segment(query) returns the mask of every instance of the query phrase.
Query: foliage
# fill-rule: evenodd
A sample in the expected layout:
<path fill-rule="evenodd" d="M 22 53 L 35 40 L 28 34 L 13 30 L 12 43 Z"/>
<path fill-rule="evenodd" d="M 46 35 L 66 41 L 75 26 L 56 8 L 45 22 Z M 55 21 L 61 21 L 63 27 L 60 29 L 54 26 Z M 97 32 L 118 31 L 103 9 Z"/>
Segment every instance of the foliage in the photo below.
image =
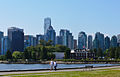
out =
<path fill-rule="evenodd" d="M 13 58 L 16 59 L 22 59 L 23 55 L 22 52 L 16 51 L 14 51 L 12 55 Z"/>
<path fill-rule="evenodd" d="M 6 59 L 5 55 L 0 55 L 0 60 L 6 60 Z"/>
<path fill-rule="evenodd" d="M 8 50 L 6 53 L 6 55 L 5 55 L 7 60 L 10 59 L 12 59 L 12 55 L 11 51 Z"/>

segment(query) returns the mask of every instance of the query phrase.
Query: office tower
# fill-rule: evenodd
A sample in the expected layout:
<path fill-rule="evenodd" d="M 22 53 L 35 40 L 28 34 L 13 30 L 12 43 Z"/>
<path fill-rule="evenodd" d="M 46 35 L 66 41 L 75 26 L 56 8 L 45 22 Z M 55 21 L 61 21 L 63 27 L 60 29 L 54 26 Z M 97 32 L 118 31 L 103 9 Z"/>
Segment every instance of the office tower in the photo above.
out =
<path fill-rule="evenodd" d="M 66 46 L 71 49 L 73 49 L 73 37 L 71 32 L 70 34 L 70 31 L 65 29 L 61 29 L 60 31 L 60 35 L 62 38 L 62 45 Z"/>
<path fill-rule="evenodd" d="M 57 36 L 56 39 L 56 44 L 61 45 L 62 45 L 62 37 L 61 36 Z"/>
<path fill-rule="evenodd" d="M 10 51 L 14 52 L 15 51 L 24 51 L 24 33 L 23 29 L 18 28 L 14 27 L 10 27 L 8 30 L 8 37 L 10 44 Z"/>
<path fill-rule="evenodd" d="M 110 44 L 110 47 L 117 47 L 117 38 L 114 34 L 114 36 L 112 36 Z"/>
<path fill-rule="evenodd" d="M 1 40 L 3 37 L 3 32 L 0 31 L 0 55 L 1 53 Z"/>
<path fill-rule="evenodd" d="M 40 40 L 44 40 L 44 35 L 38 34 L 40 35 L 36 35 L 36 39 L 38 40 L 36 40 L 37 44 L 40 44 Z"/>
<path fill-rule="evenodd" d="M 9 41 L 7 36 L 6 36 L 2 38 L 1 41 L 1 55 L 5 55 L 6 53 L 9 49 Z"/>
<path fill-rule="evenodd" d="M 88 38 L 88 49 L 92 49 L 92 35 L 89 35 Z"/>
<path fill-rule="evenodd" d="M 95 35 L 95 38 L 93 42 L 93 48 L 97 49 L 100 48 L 104 51 L 104 34 L 103 34 L 99 32 L 98 31 Z"/>
<path fill-rule="evenodd" d="M 73 49 L 74 49 L 73 40 L 73 38 L 72 33 L 69 33 L 68 38 L 68 48 Z"/>
<path fill-rule="evenodd" d="M 24 38 L 24 48 L 31 46 L 36 46 L 36 38 L 31 35 L 25 35 Z"/>
<path fill-rule="evenodd" d="M 77 40 L 75 38 L 73 42 L 74 48 L 75 49 L 77 49 Z"/>
<path fill-rule="evenodd" d="M 86 36 L 85 31 L 84 33 L 83 31 L 79 33 L 78 38 L 78 49 L 86 49 L 87 45 L 87 34 Z"/>
<path fill-rule="evenodd" d="M 120 46 L 120 34 L 118 34 L 117 37 L 117 41 L 119 48 Z"/>
<path fill-rule="evenodd" d="M 110 48 L 110 39 L 107 35 L 105 38 L 105 50 Z"/>
<path fill-rule="evenodd" d="M 46 40 L 46 41 L 51 40 L 52 41 L 52 45 L 55 45 L 56 43 L 56 33 L 52 26 L 49 26 L 48 30 L 47 28 Z"/>
<path fill-rule="evenodd" d="M 47 33 L 47 29 L 51 26 L 51 18 L 48 17 L 44 19 L 44 35 L 48 34 Z"/>

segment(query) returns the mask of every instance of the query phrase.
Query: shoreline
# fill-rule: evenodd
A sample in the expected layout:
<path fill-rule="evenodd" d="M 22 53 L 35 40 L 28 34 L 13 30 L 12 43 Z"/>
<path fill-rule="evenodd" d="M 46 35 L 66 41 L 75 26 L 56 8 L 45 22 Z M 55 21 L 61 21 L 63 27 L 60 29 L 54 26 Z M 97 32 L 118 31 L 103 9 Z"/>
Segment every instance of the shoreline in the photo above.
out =
<path fill-rule="evenodd" d="M 7 71 L 0 71 L 0 75 L 4 75 L 13 74 L 20 74 L 33 73 L 38 73 L 51 72 L 58 72 L 71 71 L 84 71 L 84 68 L 86 67 L 82 67 L 78 68 L 67 68 L 61 69 L 57 69 L 57 71 L 50 71 L 50 69 L 45 69 L 31 70 L 19 70 L 9 71 L 11 70 Z M 113 65 L 111 66 L 100 66 L 92 68 L 91 70 L 95 70 L 104 69 L 119 68 L 120 68 L 120 65 Z M 88 70 L 85 71 L 90 71 L 88 67 Z"/>
<path fill-rule="evenodd" d="M 83 62 L 69 61 L 64 62 L 66 61 L 57 61 L 57 64 L 120 64 L 120 62 L 108 61 L 110 62 L 102 61 L 87 61 Z M 47 61 L 35 62 L 14 62 L 4 61 L 0 61 L 0 64 L 49 64 L 50 62 L 51 61 Z"/>

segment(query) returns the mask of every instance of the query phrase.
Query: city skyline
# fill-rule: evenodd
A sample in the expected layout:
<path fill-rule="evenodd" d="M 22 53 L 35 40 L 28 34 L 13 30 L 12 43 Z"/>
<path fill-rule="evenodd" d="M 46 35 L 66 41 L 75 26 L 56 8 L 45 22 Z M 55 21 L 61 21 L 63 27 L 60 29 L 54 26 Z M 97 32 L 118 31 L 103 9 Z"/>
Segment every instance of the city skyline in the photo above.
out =
<path fill-rule="evenodd" d="M 38 34 L 43 34 L 44 32 L 43 28 L 44 22 L 43 24 L 44 20 L 42 20 L 46 17 L 51 17 L 52 26 L 53 26 L 58 36 L 60 29 L 69 29 L 73 34 L 76 39 L 77 39 L 78 33 L 81 31 L 85 31 L 87 35 L 91 34 L 95 34 L 96 32 L 100 32 L 111 37 L 112 35 L 116 35 L 120 33 L 119 27 L 120 23 L 119 24 L 120 16 L 120 9 L 119 11 L 120 4 L 119 6 L 120 1 L 116 0 L 117 1 L 110 0 L 112 1 L 106 0 L 95 1 L 97 0 L 90 1 L 88 0 L 84 1 L 80 0 L 72 1 L 74 0 L 69 0 L 69 2 L 64 0 L 57 1 L 55 0 L 42 0 L 38 1 L 32 0 L 31 1 L 29 0 L 23 1 L 25 0 L 15 0 L 11 1 L 7 0 L 1 0 L 0 3 L 0 10 L 1 8 L 0 17 L 0 30 L 2 30 L 6 35 L 7 33 L 7 28 L 13 26 L 21 28 L 25 30 L 25 34 L 35 35 Z"/>

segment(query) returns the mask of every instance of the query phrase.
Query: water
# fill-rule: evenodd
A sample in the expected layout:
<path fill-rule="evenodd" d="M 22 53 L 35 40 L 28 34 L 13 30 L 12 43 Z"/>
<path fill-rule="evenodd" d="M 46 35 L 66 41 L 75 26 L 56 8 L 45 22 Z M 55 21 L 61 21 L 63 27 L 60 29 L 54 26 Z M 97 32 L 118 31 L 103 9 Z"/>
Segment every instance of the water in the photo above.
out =
<path fill-rule="evenodd" d="M 0 71 L 14 70 L 28 70 L 41 69 L 49 69 L 50 68 L 49 64 L 0 64 Z M 120 65 L 120 64 L 58 64 L 58 67 L 56 68 L 71 68 L 84 67 L 86 65 L 93 65 L 94 67 L 99 66 L 109 66 L 116 65 Z"/>

